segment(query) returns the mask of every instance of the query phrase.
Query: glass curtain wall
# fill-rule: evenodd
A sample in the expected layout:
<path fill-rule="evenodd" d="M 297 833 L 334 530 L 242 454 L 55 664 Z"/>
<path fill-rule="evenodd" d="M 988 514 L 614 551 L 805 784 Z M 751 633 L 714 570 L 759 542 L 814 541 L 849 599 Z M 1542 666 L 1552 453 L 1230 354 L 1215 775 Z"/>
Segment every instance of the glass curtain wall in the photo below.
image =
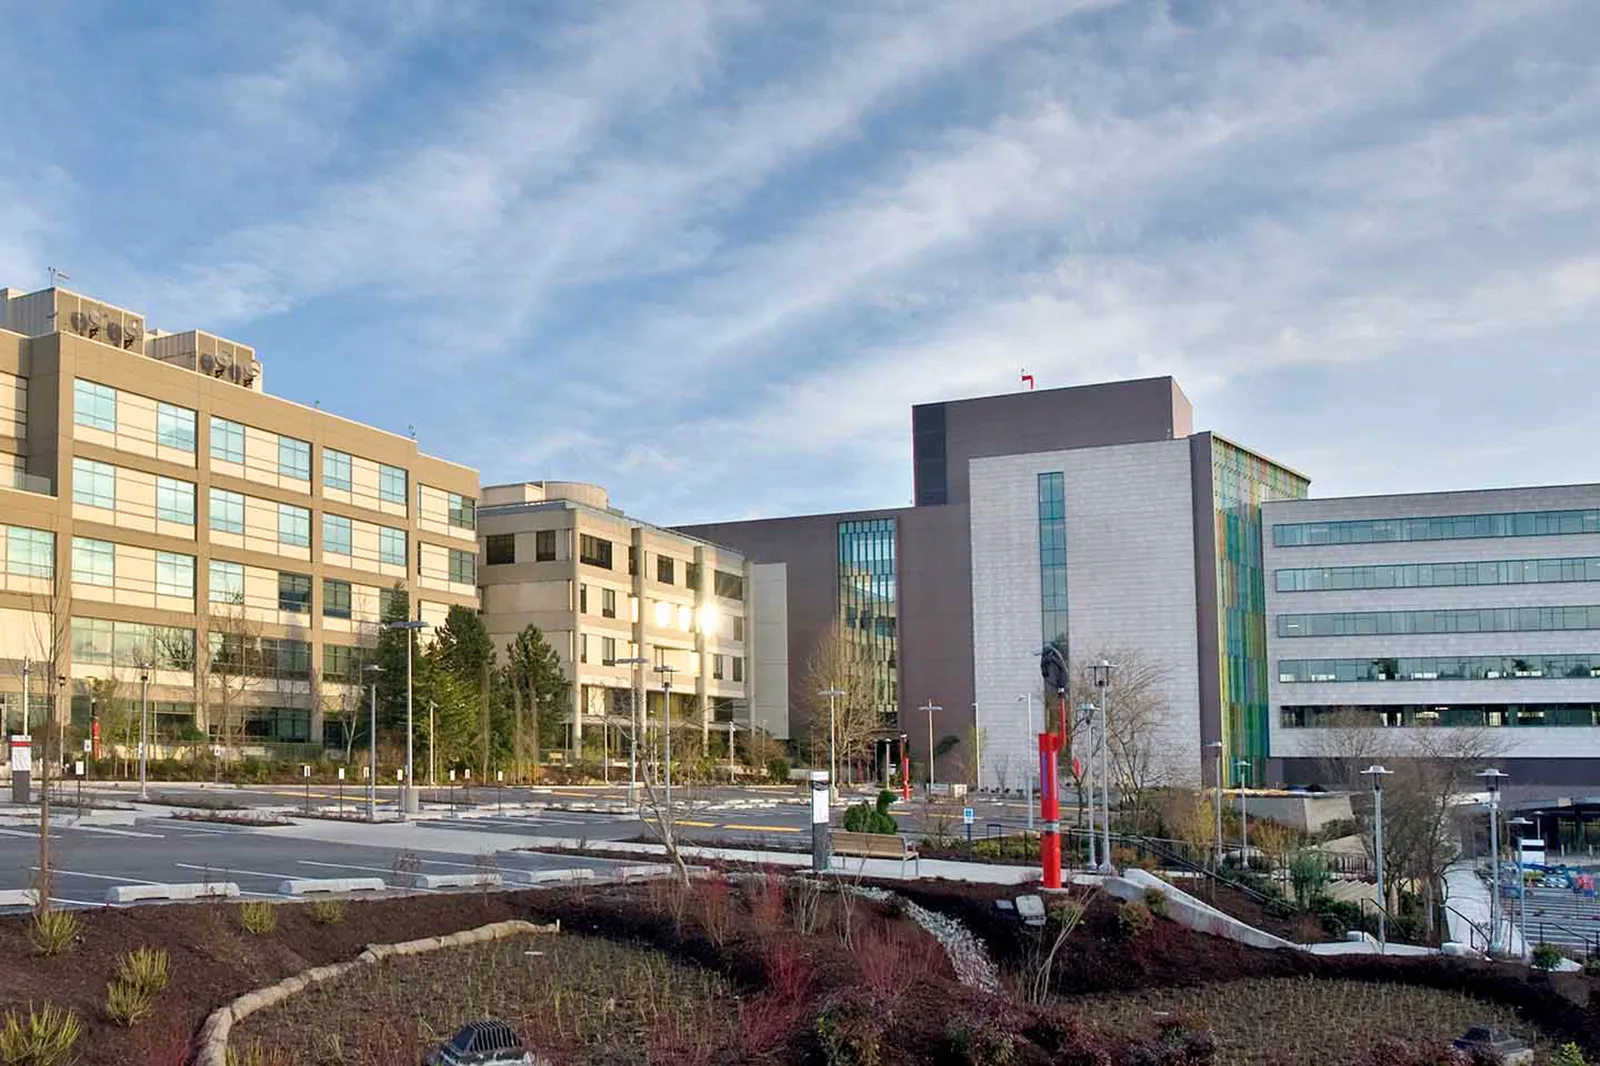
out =
<path fill-rule="evenodd" d="M 889 518 L 839 522 L 838 533 L 839 616 L 844 634 L 859 662 L 869 674 L 880 720 L 886 728 L 898 725 L 898 615 L 896 544 L 896 519 Z"/>

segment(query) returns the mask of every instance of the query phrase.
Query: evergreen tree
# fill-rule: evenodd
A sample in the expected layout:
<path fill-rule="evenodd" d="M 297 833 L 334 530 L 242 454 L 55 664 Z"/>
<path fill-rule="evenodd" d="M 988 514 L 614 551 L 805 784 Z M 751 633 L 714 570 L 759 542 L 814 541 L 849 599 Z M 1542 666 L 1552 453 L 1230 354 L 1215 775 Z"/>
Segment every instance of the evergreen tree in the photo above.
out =
<path fill-rule="evenodd" d="M 508 662 L 503 674 L 513 708 L 520 708 L 520 720 L 526 724 L 526 741 L 522 755 L 536 763 L 541 760 L 543 749 L 558 732 L 569 700 L 570 684 L 563 674 L 558 654 L 535 626 L 529 625 L 517 635 L 508 648 Z"/>
<path fill-rule="evenodd" d="M 474 705 L 477 722 L 478 757 L 476 763 L 480 774 L 486 779 L 490 776 L 491 750 L 491 679 L 495 657 L 494 645 L 480 614 L 471 608 L 452 605 L 430 651 L 430 657 L 435 664 L 454 679 L 463 691 L 477 690 Z"/>

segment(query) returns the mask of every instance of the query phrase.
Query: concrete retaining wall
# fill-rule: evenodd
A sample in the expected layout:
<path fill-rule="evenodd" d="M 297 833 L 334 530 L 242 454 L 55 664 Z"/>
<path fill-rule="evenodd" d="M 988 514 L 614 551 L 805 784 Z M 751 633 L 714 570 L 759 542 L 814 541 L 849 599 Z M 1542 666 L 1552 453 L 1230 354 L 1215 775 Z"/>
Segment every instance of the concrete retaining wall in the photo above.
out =
<path fill-rule="evenodd" d="M 1142 869 L 1129 868 L 1119 877 L 1107 878 L 1104 884 L 1105 891 L 1116 898 L 1124 900 L 1143 900 L 1146 890 L 1160 891 L 1166 899 L 1169 918 L 1193 930 L 1237 941 L 1255 947 L 1267 949 L 1298 949 L 1297 945 L 1253 927 L 1218 910 Z"/>

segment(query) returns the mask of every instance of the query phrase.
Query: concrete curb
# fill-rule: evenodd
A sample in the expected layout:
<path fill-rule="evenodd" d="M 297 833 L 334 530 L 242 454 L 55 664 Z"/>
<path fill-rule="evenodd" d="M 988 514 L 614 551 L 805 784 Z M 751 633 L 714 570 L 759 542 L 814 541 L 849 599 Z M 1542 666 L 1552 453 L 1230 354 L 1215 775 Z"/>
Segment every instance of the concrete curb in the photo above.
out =
<path fill-rule="evenodd" d="M 283 881 L 278 888 L 281 895 L 296 896 L 314 893 L 336 893 L 366 891 L 384 891 L 388 887 L 382 878 L 364 878 L 291 879 Z"/>
<path fill-rule="evenodd" d="M 37 891 L 32 889 L 0 891 L 0 906 L 6 907 L 19 906 L 34 907 L 37 903 Z"/>
<path fill-rule="evenodd" d="M 568 869 L 528 871 L 516 870 L 503 870 L 502 874 L 506 880 L 515 885 L 533 885 L 562 882 L 593 881 L 596 877 L 595 870 L 588 868 L 571 868 Z"/>
<path fill-rule="evenodd" d="M 190 900 L 217 897 L 233 898 L 240 895 L 239 884 L 231 882 L 134 885 L 117 885 L 107 889 L 106 900 L 108 904 L 130 903 L 153 900 Z"/>
<path fill-rule="evenodd" d="M 485 872 L 465 874 L 415 874 L 409 878 L 410 886 L 415 888 L 434 889 L 464 887 L 496 887 L 502 884 L 501 874 Z"/>
<path fill-rule="evenodd" d="M 512 919 L 452 934 L 394 944 L 369 946 L 355 960 L 312 968 L 273 984 L 242 995 L 211 1013 L 201 1028 L 194 1066 L 227 1066 L 227 1046 L 232 1027 L 255 1012 L 274 1005 L 307 988 L 335 978 L 358 966 L 374 964 L 385 958 L 420 954 L 436 950 L 509 938 L 518 935 L 559 932 L 559 922 L 543 926 L 521 920 Z"/>

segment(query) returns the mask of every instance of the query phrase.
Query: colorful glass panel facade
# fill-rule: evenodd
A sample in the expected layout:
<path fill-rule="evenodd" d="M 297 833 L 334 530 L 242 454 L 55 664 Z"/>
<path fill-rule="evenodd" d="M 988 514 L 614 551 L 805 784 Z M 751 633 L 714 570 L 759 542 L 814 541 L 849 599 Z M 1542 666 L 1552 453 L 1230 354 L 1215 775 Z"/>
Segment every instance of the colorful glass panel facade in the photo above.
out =
<path fill-rule="evenodd" d="M 884 726 L 894 725 L 898 718 L 898 648 L 896 520 L 892 518 L 838 522 L 839 615 L 845 635 L 870 677 L 874 700 Z"/>

